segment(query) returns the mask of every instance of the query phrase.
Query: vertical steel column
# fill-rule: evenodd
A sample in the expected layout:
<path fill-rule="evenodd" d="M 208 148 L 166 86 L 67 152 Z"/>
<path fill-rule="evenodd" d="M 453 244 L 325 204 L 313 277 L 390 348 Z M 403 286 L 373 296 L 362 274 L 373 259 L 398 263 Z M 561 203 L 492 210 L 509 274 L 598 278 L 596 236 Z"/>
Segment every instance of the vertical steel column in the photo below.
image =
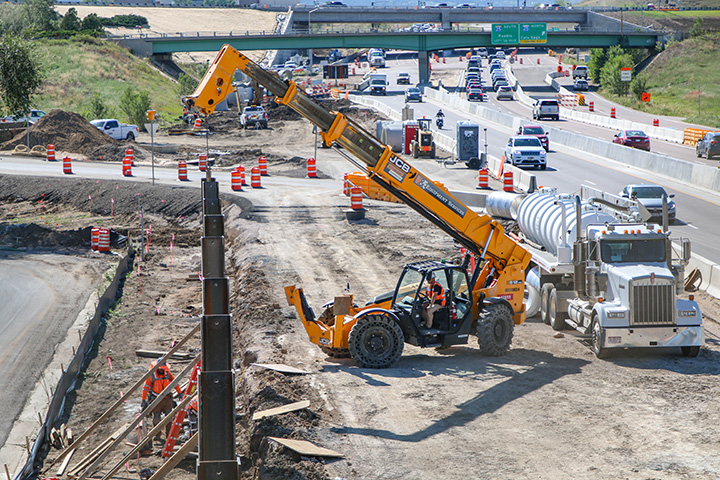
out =
<path fill-rule="evenodd" d="M 198 480 L 238 480 L 238 470 L 236 461 L 235 438 L 234 380 L 232 370 L 232 326 L 229 311 L 229 286 L 225 271 L 224 217 L 221 212 L 218 183 L 211 176 L 208 168 L 207 178 L 202 181 L 204 234 L 201 240 L 203 288 L 202 351 L 201 355 L 202 367 L 199 382 L 199 443 Z"/>

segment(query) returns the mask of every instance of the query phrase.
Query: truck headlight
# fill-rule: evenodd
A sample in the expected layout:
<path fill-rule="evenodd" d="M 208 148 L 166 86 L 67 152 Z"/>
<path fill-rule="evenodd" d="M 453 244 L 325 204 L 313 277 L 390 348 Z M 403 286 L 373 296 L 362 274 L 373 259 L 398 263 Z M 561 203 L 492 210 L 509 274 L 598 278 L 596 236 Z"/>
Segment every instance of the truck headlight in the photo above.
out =
<path fill-rule="evenodd" d="M 619 319 L 625 318 L 626 312 L 624 311 L 609 311 L 608 310 L 607 315 L 608 318 Z"/>
<path fill-rule="evenodd" d="M 696 311 L 694 310 L 679 310 L 678 312 L 678 316 L 681 317 L 692 317 L 696 316 Z"/>

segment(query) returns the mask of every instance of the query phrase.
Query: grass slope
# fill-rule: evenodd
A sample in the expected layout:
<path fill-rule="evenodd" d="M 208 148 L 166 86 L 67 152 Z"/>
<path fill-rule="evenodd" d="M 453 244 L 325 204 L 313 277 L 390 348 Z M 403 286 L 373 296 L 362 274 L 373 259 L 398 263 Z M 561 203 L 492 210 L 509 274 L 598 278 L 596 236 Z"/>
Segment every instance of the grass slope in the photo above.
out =
<path fill-rule="evenodd" d="M 651 103 L 640 102 L 630 97 L 615 97 L 603 92 L 609 98 L 630 107 L 652 113 L 681 117 L 692 123 L 720 128 L 720 61 L 720 33 L 713 33 L 679 42 L 672 43 L 652 61 L 642 73 L 648 80 L 646 91 L 651 94 Z M 698 90 L 700 107 L 698 114 Z"/>
<path fill-rule="evenodd" d="M 123 92 L 128 86 L 136 92 L 146 91 L 150 94 L 152 108 L 167 116 L 176 116 L 182 113 L 176 82 L 152 67 L 147 59 L 142 59 L 133 55 L 127 50 L 113 43 L 95 39 L 71 39 L 69 40 L 36 40 L 34 44 L 46 74 L 44 85 L 34 103 L 38 108 L 48 111 L 53 108 L 79 113 L 85 116 L 90 115 L 90 102 L 96 94 L 110 110 L 110 116 L 126 121 L 118 105 Z"/>

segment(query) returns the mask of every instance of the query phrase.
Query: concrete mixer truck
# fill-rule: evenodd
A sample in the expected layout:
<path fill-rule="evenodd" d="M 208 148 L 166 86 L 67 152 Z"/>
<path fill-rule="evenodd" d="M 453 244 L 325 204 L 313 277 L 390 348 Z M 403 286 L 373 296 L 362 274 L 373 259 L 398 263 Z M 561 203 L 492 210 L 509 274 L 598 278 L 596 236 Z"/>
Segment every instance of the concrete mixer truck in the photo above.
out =
<path fill-rule="evenodd" d="M 562 195 L 551 189 L 542 189 L 536 193 L 523 198 L 517 207 L 516 218 L 526 247 L 531 252 L 532 261 L 526 281 L 530 297 L 539 297 L 540 317 L 555 330 L 561 330 L 569 326 L 591 337 L 592 350 L 600 359 L 613 349 L 648 347 L 679 347 L 685 356 L 695 357 L 704 343 L 704 333 L 700 308 L 690 295 L 689 300 L 677 297 L 683 287 L 684 268 L 690 257 L 689 239 L 679 239 L 678 259 L 667 229 L 641 221 L 631 221 L 644 213 L 635 202 L 595 191 L 584 195 L 584 202 L 578 196 Z"/>

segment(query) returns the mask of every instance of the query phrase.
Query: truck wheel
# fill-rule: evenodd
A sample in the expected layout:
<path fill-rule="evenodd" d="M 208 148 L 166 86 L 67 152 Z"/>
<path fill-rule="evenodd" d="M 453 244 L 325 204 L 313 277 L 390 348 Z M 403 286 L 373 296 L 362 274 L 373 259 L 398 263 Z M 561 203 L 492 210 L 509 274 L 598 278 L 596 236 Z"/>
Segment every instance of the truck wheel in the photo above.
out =
<path fill-rule="evenodd" d="M 350 353 L 349 349 L 329 347 L 325 346 L 320 346 L 319 344 L 319 348 L 329 357 L 334 358 L 346 358 L 350 357 Z"/>
<path fill-rule="evenodd" d="M 435 159 L 436 153 L 436 147 L 434 142 L 433 141 L 432 146 L 430 152 L 430 158 Z"/>
<path fill-rule="evenodd" d="M 263 122 L 260 124 L 262 129 L 267 129 L 268 125 L 267 122 Z"/>
<path fill-rule="evenodd" d="M 370 368 L 386 368 L 392 366 L 398 359 L 402 353 L 404 346 L 404 337 L 400 327 L 391 317 L 380 314 L 374 314 L 360 318 L 352 328 L 348 338 L 350 355 L 359 366 Z"/>
<path fill-rule="evenodd" d="M 597 358 L 605 358 L 607 355 L 607 349 L 601 346 L 602 344 L 602 339 L 604 335 L 604 329 L 600 326 L 596 316 L 594 316 L 592 322 L 592 334 L 591 341 L 592 349 L 595 354 Z"/>
<path fill-rule="evenodd" d="M 134 141 L 135 137 L 133 133 L 132 132 L 128 132 L 126 136 L 126 140 L 129 141 Z"/>
<path fill-rule="evenodd" d="M 550 293 L 554 287 L 552 283 L 547 283 L 541 286 L 540 297 L 541 318 L 545 324 L 550 325 L 550 321 L 548 312 L 549 310 L 549 303 Z"/>
<path fill-rule="evenodd" d="M 564 330 L 565 328 L 565 322 L 564 322 L 566 315 L 562 312 L 559 311 L 559 304 L 557 292 L 557 289 L 553 288 L 550 293 L 549 297 L 548 308 L 548 312 L 549 322 L 552 328 L 557 331 Z"/>
<path fill-rule="evenodd" d="M 682 354 L 687 357 L 697 357 L 699 353 L 700 347 L 698 346 L 685 346 L 681 347 Z"/>
<path fill-rule="evenodd" d="M 476 328 L 476 332 L 480 349 L 484 354 L 491 356 L 500 356 L 506 354 L 510 348 L 513 336 L 513 331 L 514 327 L 512 319 L 512 313 L 505 303 L 487 305 L 480 313 Z"/>
<path fill-rule="evenodd" d="M 467 167 L 474 170 L 478 170 L 480 167 L 480 159 L 476 157 L 472 157 L 469 161 L 468 160 Z"/>

